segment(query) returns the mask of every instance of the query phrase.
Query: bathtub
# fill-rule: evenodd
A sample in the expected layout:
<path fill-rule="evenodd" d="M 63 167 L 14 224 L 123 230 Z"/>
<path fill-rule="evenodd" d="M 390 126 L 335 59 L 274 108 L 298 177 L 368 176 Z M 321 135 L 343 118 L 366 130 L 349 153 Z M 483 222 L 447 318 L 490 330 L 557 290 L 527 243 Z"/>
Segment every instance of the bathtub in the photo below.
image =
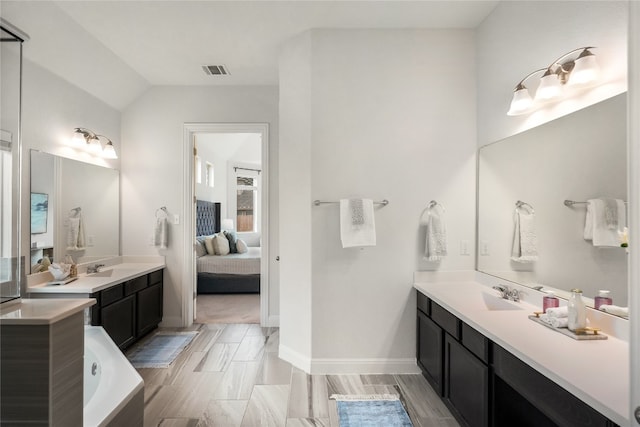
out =
<path fill-rule="evenodd" d="M 144 406 L 144 383 L 141 377 L 114 343 L 101 326 L 85 326 L 84 363 L 84 427 L 124 425 L 121 420 L 127 420 L 126 425 L 142 425 Z"/>

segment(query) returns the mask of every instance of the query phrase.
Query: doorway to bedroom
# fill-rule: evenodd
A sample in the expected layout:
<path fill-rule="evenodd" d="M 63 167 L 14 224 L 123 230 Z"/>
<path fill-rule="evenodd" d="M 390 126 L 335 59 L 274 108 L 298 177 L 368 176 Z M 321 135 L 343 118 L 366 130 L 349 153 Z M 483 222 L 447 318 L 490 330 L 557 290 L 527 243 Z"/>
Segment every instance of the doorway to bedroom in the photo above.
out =
<path fill-rule="evenodd" d="M 186 124 L 185 130 L 186 139 L 193 145 L 192 182 L 193 201 L 192 212 L 194 244 L 193 249 L 192 298 L 186 312 L 192 312 L 191 320 L 196 323 L 252 323 L 265 324 L 268 295 L 268 277 L 263 246 L 266 242 L 268 219 L 268 193 L 266 166 L 267 128 L 265 124 Z"/>

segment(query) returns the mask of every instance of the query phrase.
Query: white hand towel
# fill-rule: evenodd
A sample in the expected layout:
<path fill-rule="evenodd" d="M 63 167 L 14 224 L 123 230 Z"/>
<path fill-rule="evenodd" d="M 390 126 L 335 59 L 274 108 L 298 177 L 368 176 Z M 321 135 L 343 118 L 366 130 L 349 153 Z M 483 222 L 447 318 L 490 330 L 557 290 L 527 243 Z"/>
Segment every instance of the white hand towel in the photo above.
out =
<path fill-rule="evenodd" d="M 519 210 L 514 211 L 514 232 L 511 257 L 511 260 L 521 263 L 531 263 L 537 261 L 538 257 L 537 248 L 537 236 L 534 230 L 534 221 L 535 217 L 533 213 L 526 213 Z"/>
<path fill-rule="evenodd" d="M 568 309 L 567 305 L 562 307 L 556 307 L 548 308 L 546 312 L 546 315 L 551 318 L 553 317 L 558 318 L 567 318 L 568 316 Z"/>
<path fill-rule="evenodd" d="M 68 219 L 67 240 L 67 250 L 80 250 L 85 249 L 85 233 L 82 215 L 81 212 L 70 214 Z"/>
<path fill-rule="evenodd" d="M 421 225 L 426 226 L 426 235 L 424 259 L 428 261 L 439 261 L 447 255 L 447 242 L 446 225 L 443 207 L 439 203 L 425 210 L 427 215 L 425 219 L 424 212 L 421 218 Z"/>
<path fill-rule="evenodd" d="M 625 317 L 629 317 L 629 308 L 627 307 L 622 307 L 614 305 L 601 305 L 598 310 L 604 311 L 604 312 L 618 316 Z"/>
<path fill-rule="evenodd" d="M 154 231 L 154 245 L 162 249 L 166 249 L 168 244 L 168 240 L 167 219 L 165 218 L 157 218 Z"/>
<path fill-rule="evenodd" d="M 589 199 L 587 209 L 585 222 L 584 239 L 592 242 L 593 246 L 608 247 L 620 247 L 620 239 L 619 232 L 622 231 L 626 223 L 626 211 L 624 201 L 619 199 Z"/>
<path fill-rule="evenodd" d="M 343 248 L 353 247 L 376 246 L 376 236 L 374 214 L 373 201 L 369 199 L 340 199 L 340 224 L 341 240 Z"/>

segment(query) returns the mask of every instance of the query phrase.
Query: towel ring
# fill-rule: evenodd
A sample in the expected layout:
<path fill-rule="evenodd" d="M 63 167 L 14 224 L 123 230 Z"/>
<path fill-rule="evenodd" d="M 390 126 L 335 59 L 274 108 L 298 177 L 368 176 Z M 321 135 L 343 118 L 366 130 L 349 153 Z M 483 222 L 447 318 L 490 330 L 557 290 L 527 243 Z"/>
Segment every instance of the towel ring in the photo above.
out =
<path fill-rule="evenodd" d="M 534 214 L 535 212 L 535 211 L 531 205 L 527 203 L 520 200 L 518 200 L 515 205 L 516 206 L 516 210 L 524 207 L 525 208 L 529 211 L 530 214 Z"/>
<path fill-rule="evenodd" d="M 156 218 L 160 218 L 158 217 L 158 213 L 162 213 L 164 214 L 164 218 L 168 218 L 168 212 L 166 207 L 164 206 L 159 208 L 158 208 L 155 213 Z"/>
<path fill-rule="evenodd" d="M 431 200 L 429 203 L 428 208 L 429 210 L 435 208 L 436 206 L 440 206 L 443 211 L 446 211 L 443 205 L 438 202 L 435 200 Z"/>

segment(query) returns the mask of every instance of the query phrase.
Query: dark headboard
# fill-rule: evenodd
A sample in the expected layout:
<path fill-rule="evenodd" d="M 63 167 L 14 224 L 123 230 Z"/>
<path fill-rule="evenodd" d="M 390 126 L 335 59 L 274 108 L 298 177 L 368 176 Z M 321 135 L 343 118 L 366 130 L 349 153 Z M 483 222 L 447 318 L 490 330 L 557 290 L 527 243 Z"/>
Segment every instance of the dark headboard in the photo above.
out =
<path fill-rule="evenodd" d="M 221 202 L 212 202 L 200 200 L 196 200 L 196 236 L 212 235 L 220 231 L 221 226 L 220 211 Z"/>

